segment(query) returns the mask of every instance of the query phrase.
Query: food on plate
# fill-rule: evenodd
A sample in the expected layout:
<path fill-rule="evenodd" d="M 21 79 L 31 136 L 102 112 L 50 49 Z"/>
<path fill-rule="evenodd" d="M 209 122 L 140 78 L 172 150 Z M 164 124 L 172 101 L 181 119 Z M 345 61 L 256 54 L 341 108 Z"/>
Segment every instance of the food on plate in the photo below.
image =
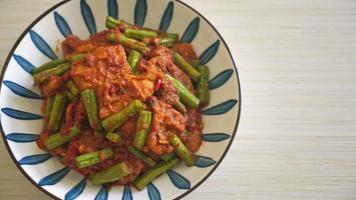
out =
<path fill-rule="evenodd" d="M 44 98 L 43 102 L 42 111 L 44 118 L 42 131 L 37 141 L 39 148 L 49 151 L 51 155 L 60 157 L 62 163 L 84 175 L 94 184 L 102 184 L 108 187 L 115 185 L 123 185 L 130 184 L 141 190 L 145 188 L 147 184 L 163 173 L 173 168 L 182 161 L 187 166 L 192 166 L 196 163 L 194 153 L 199 150 L 202 143 L 201 135 L 203 128 L 201 109 L 209 104 L 210 95 L 208 90 L 209 70 L 207 66 L 201 65 L 191 44 L 180 43 L 178 34 L 162 32 L 158 30 L 135 26 L 124 21 L 107 16 L 106 25 L 108 29 L 91 36 L 84 41 L 73 35 L 68 35 L 62 43 L 63 59 L 53 60 L 36 68 L 32 72 L 35 84 L 39 87 Z"/>

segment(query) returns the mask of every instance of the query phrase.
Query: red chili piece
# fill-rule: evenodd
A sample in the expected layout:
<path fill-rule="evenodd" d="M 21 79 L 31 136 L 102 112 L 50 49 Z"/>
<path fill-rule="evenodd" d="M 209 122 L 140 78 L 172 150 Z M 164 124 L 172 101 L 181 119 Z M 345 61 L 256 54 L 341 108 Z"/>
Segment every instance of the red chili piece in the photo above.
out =
<path fill-rule="evenodd" d="M 155 91 L 159 90 L 162 84 L 162 79 L 158 78 L 155 83 L 154 87 L 154 91 Z"/>

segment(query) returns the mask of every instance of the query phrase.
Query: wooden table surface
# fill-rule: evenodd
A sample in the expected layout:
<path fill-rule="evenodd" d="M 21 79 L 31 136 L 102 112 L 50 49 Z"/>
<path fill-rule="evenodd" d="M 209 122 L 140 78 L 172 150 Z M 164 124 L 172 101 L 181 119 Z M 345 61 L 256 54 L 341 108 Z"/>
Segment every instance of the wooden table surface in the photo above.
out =
<path fill-rule="evenodd" d="M 356 0 L 271 0 L 267 1 L 255 0 L 184 0 L 198 10 L 214 24 L 226 40 L 229 45 L 237 63 L 242 86 L 242 115 L 237 137 L 225 159 L 212 176 L 201 186 L 186 198 L 194 200 L 203 199 L 304 199 L 356 199 Z M 13 44 L 25 28 L 38 16 L 59 0 L 0 0 L 0 63 L 4 62 Z M 28 182 L 15 166 L 1 140 L 0 145 L 0 199 L 39 200 L 50 199 Z"/>

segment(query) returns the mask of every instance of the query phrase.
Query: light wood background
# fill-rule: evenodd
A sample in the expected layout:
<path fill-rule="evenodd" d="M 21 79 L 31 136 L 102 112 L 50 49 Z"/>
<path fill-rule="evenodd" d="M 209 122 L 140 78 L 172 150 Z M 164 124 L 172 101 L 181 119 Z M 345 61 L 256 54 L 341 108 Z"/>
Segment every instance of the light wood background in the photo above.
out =
<path fill-rule="evenodd" d="M 237 63 L 242 86 L 242 115 L 237 137 L 226 158 L 212 176 L 201 186 L 186 198 L 194 200 L 203 199 L 271 199 L 275 200 L 298 199 L 308 200 L 327 199 L 356 199 L 356 0 L 218 0 L 183 0 L 204 14 L 216 26 L 229 45 Z M 0 0 L 0 62 L 4 62 L 14 42 L 26 27 L 38 16 L 59 0 Z M 42 200 L 49 198 L 30 184 L 15 166 L 1 141 L 0 146 L 0 199 Z"/>

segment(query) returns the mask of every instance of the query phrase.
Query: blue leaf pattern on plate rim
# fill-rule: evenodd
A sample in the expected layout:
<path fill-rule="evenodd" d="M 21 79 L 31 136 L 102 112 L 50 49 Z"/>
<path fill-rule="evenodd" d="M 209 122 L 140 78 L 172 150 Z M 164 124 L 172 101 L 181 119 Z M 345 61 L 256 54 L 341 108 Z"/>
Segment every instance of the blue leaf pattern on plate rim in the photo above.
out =
<path fill-rule="evenodd" d="M 136 26 L 144 26 L 144 24 L 147 12 L 147 1 L 145 0 L 137 0 L 136 2 L 134 16 L 134 22 Z"/>
<path fill-rule="evenodd" d="M 172 183 L 179 189 L 190 189 L 191 186 L 190 181 L 180 174 L 173 170 L 168 170 L 167 173 Z"/>
<path fill-rule="evenodd" d="M 16 83 L 11 81 L 6 80 L 2 82 L 6 85 L 11 91 L 20 96 L 33 99 L 42 99 L 42 97 L 34 92 Z"/>
<path fill-rule="evenodd" d="M 204 141 L 213 142 L 219 142 L 227 139 L 230 138 L 230 135 L 223 133 L 210 133 L 206 134 L 202 134 L 202 138 Z"/>
<path fill-rule="evenodd" d="M 38 183 L 39 186 L 43 186 L 54 185 L 60 181 L 69 173 L 70 169 L 69 167 L 65 167 L 41 179 Z"/>
<path fill-rule="evenodd" d="M 95 18 L 91 10 L 91 9 L 87 3 L 86 0 L 81 0 L 80 3 L 80 5 L 82 16 L 89 32 L 92 35 L 97 33 L 96 22 L 95 23 Z"/>
<path fill-rule="evenodd" d="M 102 186 L 95 198 L 95 200 L 107 200 L 108 198 L 108 191 L 106 187 Z"/>
<path fill-rule="evenodd" d="M 234 71 L 232 70 L 234 69 L 227 69 L 221 72 L 212 79 L 209 82 L 209 90 L 212 90 L 217 88 L 225 84 L 230 78 Z"/>
<path fill-rule="evenodd" d="M 127 185 L 125 185 L 124 190 L 123 197 L 122 195 L 122 200 L 131 200 L 133 199 L 132 194 L 131 187 Z"/>
<path fill-rule="evenodd" d="M 1 111 L 10 117 L 21 120 L 35 120 L 42 119 L 43 117 L 39 115 L 31 113 L 18 110 L 17 110 L 10 108 L 2 108 Z"/>
<path fill-rule="evenodd" d="M 58 58 L 56 54 L 53 51 L 49 45 L 39 34 L 32 30 L 29 31 L 29 32 L 31 39 L 36 47 L 41 52 L 46 56 L 51 59 L 56 59 Z"/>
<path fill-rule="evenodd" d="M 174 8 L 174 3 L 171 1 L 170 1 L 167 6 L 161 19 L 160 25 L 159 26 L 159 30 L 163 32 L 166 32 L 169 27 L 173 16 Z"/>
<path fill-rule="evenodd" d="M 39 136 L 40 135 L 34 134 L 18 133 L 10 133 L 5 136 L 8 140 L 19 143 L 24 143 L 36 141 Z"/>
<path fill-rule="evenodd" d="M 192 21 L 188 26 L 184 33 L 183 34 L 181 38 L 181 42 L 187 43 L 191 43 L 193 41 L 199 30 L 200 23 L 200 19 L 201 18 L 197 17 L 192 20 Z"/>
<path fill-rule="evenodd" d="M 59 13 L 55 11 L 54 14 L 55 22 L 57 27 L 63 36 L 66 37 L 66 36 L 71 35 L 73 34 L 71 30 L 71 29 L 66 21 Z"/>
<path fill-rule="evenodd" d="M 118 19 L 119 16 L 118 11 L 118 7 L 117 0 L 108 0 L 107 4 L 108 10 L 108 15 L 114 18 Z"/>
<path fill-rule="evenodd" d="M 35 68 L 31 63 L 21 56 L 14 54 L 13 53 L 13 57 L 18 64 L 19 64 L 22 69 L 31 74 L 33 69 Z"/>
<path fill-rule="evenodd" d="M 195 166 L 201 168 L 205 168 L 213 165 L 217 162 L 216 161 L 209 157 L 199 155 L 195 155 L 196 160 L 195 165 Z"/>
<path fill-rule="evenodd" d="M 147 185 L 147 189 L 150 200 L 161 200 L 161 196 L 159 191 L 155 185 L 151 182 Z"/>
<path fill-rule="evenodd" d="M 205 115 L 218 115 L 223 114 L 229 111 L 235 106 L 238 101 L 234 99 L 231 99 L 224 102 L 207 109 L 202 111 L 202 114 Z"/>
<path fill-rule="evenodd" d="M 25 157 L 20 160 L 19 159 L 19 164 L 22 165 L 34 165 L 39 164 L 46 161 L 53 156 L 49 155 L 51 154 L 45 153 L 47 154 L 40 154 L 28 156 Z"/>
<path fill-rule="evenodd" d="M 85 188 L 87 183 L 86 178 L 83 178 L 81 181 L 70 190 L 66 193 L 65 198 L 65 200 L 73 200 L 79 196 L 83 191 Z"/>
<path fill-rule="evenodd" d="M 220 40 L 218 40 L 215 42 L 210 46 L 200 55 L 199 59 L 201 64 L 205 64 L 209 62 L 216 54 L 219 48 L 220 44 Z"/>

